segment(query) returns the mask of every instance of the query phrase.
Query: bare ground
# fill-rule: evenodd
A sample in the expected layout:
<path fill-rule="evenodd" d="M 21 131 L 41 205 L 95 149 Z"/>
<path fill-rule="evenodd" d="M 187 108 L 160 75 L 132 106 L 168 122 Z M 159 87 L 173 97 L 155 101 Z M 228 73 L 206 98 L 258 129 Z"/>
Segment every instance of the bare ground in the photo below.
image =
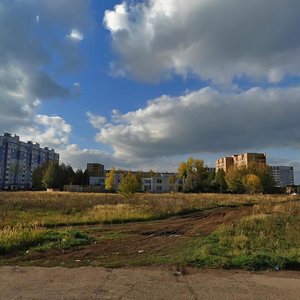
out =
<path fill-rule="evenodd" d="M 299 299 L 300 291 L 300 272 L 262 272 L 258 273 L 232 270 L 203 270 L 174 266 L 130 267 L 115 269 L 110 269 L 92 266 L 118 265 L 125 266 L 143 265 L 142 257 L 167 255 L 191 239 L 199 235 L 206 235 L 214 230 L 221 224 L 231 224 L 243 216 L 251 214 L 252 207 L 228 208 L 229 207 L 203 211 L 159 221 L 113 225 L 79 227 L 80 229 L 88 232 L 97 239 L 97 243 L 65 251 L 59 250 L 52 250 L 40 253 L 12 254 L 1 259 L 1 265 L 22 265 L 27 267 L 6 266 L 0 267 L 0 300 L 15 299 L 143 299 Z M 57 266 L 69 266 L 77 268 L 65 268 Z M 117 239 L 110 236 L 117 233 Z"/>
<path fill-rule="evenodd" d="M 252 273 L 241 271 L 202 270 L 188 269 L 184 275 L 171 268 L 148 268 L 144 267 L 115 269 L 95 268 L 89 267 L 68 269 L 59 267 L 55 268 L 28 267 L 24 268 L 16 267 L 0 267 L 0 300 L 19 299 L 25 300 L 30 299 L 128 299 L 208 299 L 299 299 L 300 291 L 300 274 L 296 272 L 270 272 Z"/>
<path fill-rule="evenodd" d="M 119 224 L 76 227 L 87 232 L 96 238 L 97 242 L 93 244 L 65 251 L 61 250 L 51 250 L 44 252 L 34 252 L 23 255 L 14 254 L 4 257 L 4 261 L 0 261 L 1 265 L 43 266 L 47 267 L 64 266 L 72 267 L 89 266 L 102 266 L 107 267 L 141 265 L 152 263 L 146 262 L 147 258 L 143 259 L 143 257 L 150 256 L 167 256 L 174 250 L 193 238 L 202 235 L 207 235 L 213 231 L 221 224 L 230 224 L 244 216 L 252 213 L 252 207 L 221 207 L 216 209 L 201 211 L 181 216 L 177 216 L 163 220 L 144 222 L 139 222 L 124 224 Z M 117 238 L 107 238 L 107 234 L 115 233 L 121 236 Z"/>

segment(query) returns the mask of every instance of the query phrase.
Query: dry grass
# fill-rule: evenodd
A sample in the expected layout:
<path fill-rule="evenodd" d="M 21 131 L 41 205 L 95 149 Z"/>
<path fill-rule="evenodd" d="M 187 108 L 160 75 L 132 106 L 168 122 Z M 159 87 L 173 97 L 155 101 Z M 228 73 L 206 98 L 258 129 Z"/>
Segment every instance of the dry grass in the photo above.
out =
<path fill-rule="evenodd" d="M 161 194 L 136 194 L 132 201 L 128 202 L 121 196 L 117 194 L 99 194 L 69 193 L 55 192 L 51 193 L 43 192 L 0 192 L 0 227 L 11 226 L 15 226 L 19 224 L 29 224 L 34 221 L 45 226 L 66 225 L 91 224 L 128 221 L 156 219 L 198 210 L 207 209 L 222 206 L 231 206 L 254 205 L 258 208 L 268 209 L 269 205 L 273 209 L 280 209 L 280 203 L 288 201 L 296 201 L 300 198 L 283 195 L 239 195 L 217 194 L 183 194 L 179 193 Z"/>
<path fill-rule="evenodd" d="M 219 227 L 216 231 L 209 236 L 201 240 L 192 247 L 189 260 L 199 266 L 230 267 L 246 268 L 253 269 L 278 268 L 299 269 L 300 265 L 300 202 L 289 202 L 280 204 L 261 204 L 253 206 L 253 214 L 249 216 L 244 217 L 236 223 L 227 226 L 223 225 Z"/>
<path fill-rule="evenodd" d="M 299 238 L 300 196 L 276 195 L 242 195 L 220 194 L 183 194 L 179 193 L 161 194 L 136 194 L 132 200 L 128 201 L 119 194 L 100 194 L 68 193 L 55 192 L 51 193 L 41 192 L 0 192 L 0 253 L 8 253 L 17 250 L 25 250 L 31 247 L 38 247 L 38 249 L 46 249 L 56 247 L 66 247 L 66 240 L 68 247 L 89 242 L 89 237 L 77 232 L 73 233 L 60 228 L 51 231 L 47 227 L 68 226 L 80 225 L 152 220 L 199 210 L 210 209 L 222 206 L 253 206 L 253 215 L 243 218 L 236 223 L 229 226 L 222 226 L 208 237 L 200 237 L 187 246 L 186 252 L 182 252 L 182 261 L 202 266 L 229 266 L 261 268 L 268 267 L 278 263 L 282 266 L 299 263 Z"/>

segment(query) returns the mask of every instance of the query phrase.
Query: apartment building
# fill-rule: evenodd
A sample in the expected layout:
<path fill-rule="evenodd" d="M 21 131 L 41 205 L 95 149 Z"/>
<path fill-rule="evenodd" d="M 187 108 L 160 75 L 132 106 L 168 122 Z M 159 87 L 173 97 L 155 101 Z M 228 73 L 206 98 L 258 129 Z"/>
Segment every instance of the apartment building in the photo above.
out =
<path fill-rule="evenodd" d="M 277 187 L 282 187 L 293 186 L 294 184 L 294 170 L 292 166 L 269 166 L 269 168 L 273 177 Z"/>
<path fill-rule="evenodd" d="M 30 142 L 32 141 L 24 142 L 20 141 L 19 136 L 6 133 L 2 136 L 0 136 L 0 189 L 26 189 L 32 187 L 32 174 L 35 169 L 43 164 L 43 163 L 51 161 L 59 161 L 59 155 L 53 149 L 41 148 L 39 144 Z"/>
<path fill-rule="evenodd" d="M 225 157 L 221 158 L 216 161 L 216 169 L 217 171 L 221 169 L 223 169 L 226 173 L 231 166 L 232 168 L 232 166 L 237 168 L 244 167 L 248 168 L 251 163 L 257 163 L 261 164 L 266 165 L 266 154 L 262 153 L 244 153 L 242 154 L 236 154 L 230 157 Z"/>
<path fill-rule="evenodd" d="M 217 171 L 221 169 L 222 169 L 226 172 L 225 173 L 229 170 L 230 167 L 234 165 L 234 162 L 233 157 L 224 157 L 222 158 L 221 158 L 217 160 L 216 161 L 216 169 Z"/>
<path fill-rule="evenodd" d="M 104 165 L 99 163 L 87 163 L 87 169 L 89 176 L 94 177 L 105 177 L 105 172 Z"/>
<path fill-rule="evenodd" d="M 233 162 L 235 167 L 240 168 L 240 167 L 244 167 L 248 168 L 251 163 L 256 163 L 264 165 L 266 165 L 266 154 L 262 153 L 242 153 L 244 154 L 239 154 L 233 155 Z"/>

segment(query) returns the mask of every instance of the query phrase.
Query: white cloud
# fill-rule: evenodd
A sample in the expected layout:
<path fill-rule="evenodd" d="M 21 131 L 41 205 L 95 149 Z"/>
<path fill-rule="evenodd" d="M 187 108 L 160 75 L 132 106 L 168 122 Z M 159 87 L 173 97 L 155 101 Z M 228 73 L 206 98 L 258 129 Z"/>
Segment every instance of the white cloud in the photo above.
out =
<path fill-rule="evenodd" d="M 84 29 L 89 19 L 89 1 L 83 0 L 73 0 L 71 7 L 69 0 L 60 0 L 59 5 L 54 1 L 43 0 L 37 1 L 25 1 L 12 0 L 0 2 L 0 122 L 1 131 L 13 132 L 20 127 L 24 128 L 37 126 L 33 121 L 41 102 L 55 98 L 64 98 L 70 96 L 72 89 L 61 85 L 58 81 L 59 76 L 67 71 L 73 71 L 81 66 L 82 58 L 77 45 L 57 36 L 57 29 L 63 32 L 68 32 L 73 28 Z M 55 73 L 55 77 L 46 71 L 45 66 L 51 65 L 53 57 L 53 50 L 57 59 L 50 69 Z M 39 34 L 36 34 L 37 22 Z M 16 11 L 20 12 L 16 19 Z M 75 86 L 75 91 L 79 88 Z"/>
<path fill-rule="evenodd" d="M 24 128 L 20 128 L 16 130 L 17 134 L 20 135 L 22 140 L 34 141 L 39 143 L 43 146 L 52 147 L 58 149 L 62 148 L 67 145 L 69 140 L 69 136 L 72 130 L 71 125 L 67 123 L 64 119 L 58 116 L 50 116 L 37 114 L 35 117 L 32 125 Z"/>
<path fill-rule="evenodd" d="M 73 40 L 73 41 L 77 41 L 79 42 L 83 40 L 84 38 L 84 37 L 83 33 L 82 33 L 76 29 L 72 29 L 70 33 L 71 34 L 66 35 L 67 38 Z"/>
<path fill-rule="evenodd" d="M 97 140 L 107 144 L 113 147 L 115 158 L 137 161 L 158 158 L 175 155 L 186 155 L 192 153 L 213 153 L 258 150 L 262 151 L 267 148 L 280 148 L 287 147 L 300 149 L 300 108 L 299 101 L 300 87 L 293 88 L 272 88 L 264 90 L 260 88 L 254 88 L 241 92 L 221 93 L 211 88 L 206 88 L 178 97 L 163 96 L 148 103 L 146 107 L 118 116 L 117 123 L 108 123 L 99 130 Z"/>
<path fill-rule="evenodd" d="M 73 144 L 69 145 L 60 151 L 60 160 L 65 163 L 67 164 L 71 164 L 74 169 L 85 169 L 88 162 L 99 163 L 100 163 L 104 164 L 106 168 L 110 168 L 111 166 L 115 165 L 116 162 L 115 162 L 110 154 L 100 150 L 87 149 L 83 149 L 79 147 L 79 146 L 75 144 Z"/>
<path fill-rule="evenodd" d="M 106 118 L 103 116 L 95 115 L 88 111 L 86 114 L 90 123 L 94 128 L 101 129 L 106 122 Z"/>
<path fill-rule="evenodd" d="M 163 77 L 175 73 L 184 76 L 190 72 L 194 73 L 204 80 L 212 80 L 217 83 L 231 83 L 235 78 L 243 76 L 256 80 L 266 79 L 273 83 L 280 81 L 286 74 L 299 76 L 300 58 L 300 37 L 297 29 L 300 25 L 300 20 L 298 14 L 300 10 L 300 2 L 296 0 L 285 2 L 281 0 L 254 0 L 250 1 L 232 0 L 225 1 L 221 0 L 151 0 L 125 3 L 115 6 L 114 10 L 107 10 L 104 17 L 104 24 L 111 34 L 112 45 L 118 56 L 117 60 L 112 63 L 114 74 L 128 74 L 140 80 L 157 81 Z"/>

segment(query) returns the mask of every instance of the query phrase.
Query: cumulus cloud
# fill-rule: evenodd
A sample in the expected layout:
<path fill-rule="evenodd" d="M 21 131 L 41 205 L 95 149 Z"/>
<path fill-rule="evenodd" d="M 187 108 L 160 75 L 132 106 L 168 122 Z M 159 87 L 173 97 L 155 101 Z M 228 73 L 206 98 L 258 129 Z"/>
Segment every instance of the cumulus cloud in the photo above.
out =
<path fill-rule="evenodd" d="M 82 33 L 76 29 L 72 29 L 70 33 L 71 34 L 69 34 L 66 36 L 67 38 L 72 40 L 78 42 L 82 41 L 84 38 L 84 37 L 83 33 Z"/>
<path fill-rule="evenodd" d="M 299 101 L 300 87 L 291 88 L 271 88 L 267 89 L 255 88 L 241 92 L 235 92 L 221 93 L 211 88 L 206 88 L 178 97 L 163 96 L 148 102 L 146 107 L 124 114 L 119 114 L 116 123 L 112 121 L 101 128 L 97 136 L 97 140 L 112 146 L 115 152 L 115 157 L 126 159 L 150 159 L 164 156 L 181 155 L 192 153 L 213 153 L 257 150 L 261 149 L 289 147 L 299 149 L 300 145 L 300 108 Z"/>
<path fill-rule="evenodd" d="M 103 116 L 95 115 L 88 111 L 86 114 L 87 114 L 88 119 L 90 123 L 94 128 L 101 129 L 106 122 L 106 118 Z"/>
<path fill-rule="evenodd" d="M 300 38 L 298 31 L 300 24 L 298 13 L 300 9 L 300 2 L 296 0 L 286 2 L 279 0 L 255 0 L 251 1 L 229 0 L 225 1 L 219 0 L 150 0 L 142 2 L 124 2 L 105 12 L 104 24 L 111 34 L 112 45 L 118 56 L 117 60 L 111 64 L 116 75 L 128 74 L 140 80 L 157 81 L 163 77 L 175 73 L 184 76 L 190 72 L 194 73 L 204 80 L 212 80 L 217 83 L 231 83 L 235 78 L 246 77 L 255 80 L 266 79 L 273 83 L 280 82 L 286 74 L 299 76 L 300 56 Z"/>
<path fill-rule="evenodd" d="M 71 164 L 75 169 L 85 169 L 88 162 L 99 163 L 100 163 L 104 164 L 106 168 L 110 168 L 111 166 L 116 165 L 116 161 L 114 160 L 110 154 L 100 150 L 87 149 L 83 149 L 79 147 L 79 146 L 75 144 L 70 144 L 72 145 L 69 145 L 64 149 L 60 151 L 60 160 L 67 164 Z"/>
<path fill-rule="evenodd" d="M 51 1 L 44 0 L 36 1 L 24 1 L 13 0 L 9 1 L 1 1 L 0 6 L 0 122 L 1 131 L 14 131 L 19 127 L 26 127 L 35 126 L 33 121 L 41 102 L 48 99 L 69 97 L 72 88 L 64 86 L 57 80 L 64 71 L 72 71 L 76 68 L 81 66 L 82 59 L 77 45 L 57 36 L 57 29 L 63 32 L 72 32 L 74 37 L 76 33 L 71 30 L 79 27 L 77 34 L 82 32 L 89 18 L 89 1 L 81 0 L 74 0 L 71 5 L 69 0 Z M 54 75 L 50 74 L 45 67 L 51 64 Z M 56 63 L 52 64 L 54 55 L 56 59 Z M 60 66 L 57 61 L 61 62 Z"/>
<path fill-rule="evenodd" d="M 50 116 L 37 114 L 35 117 L 32 125 L 27 127 L 16 130 L 17 134 L 21 136 L 22 140 L 34 141 L 39 143 L 43 146 L 51 147 L 59 149 L 67 145 L 69 140 L 69 136 L 72 130 L 71 125 L 67 123 L 64 119 L 58 116 Z"/>

